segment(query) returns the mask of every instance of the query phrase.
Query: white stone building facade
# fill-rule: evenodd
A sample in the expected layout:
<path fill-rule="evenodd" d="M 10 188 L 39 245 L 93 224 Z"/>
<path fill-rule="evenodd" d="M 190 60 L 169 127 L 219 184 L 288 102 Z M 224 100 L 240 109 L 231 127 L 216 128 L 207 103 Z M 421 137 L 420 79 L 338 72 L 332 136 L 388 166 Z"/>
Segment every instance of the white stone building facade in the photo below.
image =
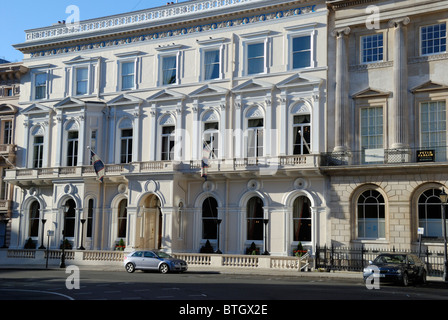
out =
<path fill-rule="evenodd" d="M 24 64 L 30 72 L 23 77 L 16 131 L 17 169 L 7 171 L 6 180 L 14 186 L 14 202 L 10 248 L 23 248 L 29 238 L 39 246 L 49 230 L 53 232 L 49 247 L 58 248 L 65 235 L 75 249 L 113 250 L 122 239 L 128 251 L 137 248 L 160 248 L 173 252 L 199 252 L 209 239 L 213 247 L 225 253 L 245 253 L 253 242 L 261 252 L 268 251 L 273 255 L 290 255 L 299 242 L 309 248 L 328 242 L 331 227 L 327 218 L 327 181 L 320 169 L 320 154 L 326 151 L 326 132 L 328 10 L 325 1 L 257 0 L 233 1 L 194 0 L 177 4 L 81 22 L 77 25 L 62 24 L 28 31 L 26 41 L 15 46 L 25 54 Z M 94 150 L 106 165 L 104 181 L 100 184 L 90 161 L 90 150 Z M 201 166 L 205 144 L 210 152 L 207 180 L 201 177 Z M 38 223 L 38 232 L 30 235 L 30 226 Z"/>
<path fill-rule="evenodd" d="M 328 101 L 329 113 L 336 116 L 328 121 L 328 158 L 323 172 L 328 176 L 331 196 L 327 201 L 331 212 L 331 238 L 335 245 L 362 245 L 380 248 L 415 249 L 419 244 L 419 228 L 423 228 L 422 241 L 423 248 L 443 250 L 443 221 L 442 208 L 439 196 L 443 189 L 447 191 L 448 172 L 446 165 L 447 138 L 446 119 L 448 92 L 446 34 L 448 1 L 367 1 L 328 1 L 330 13 L 329 26 L 329 58 L 329 71 Z"/>

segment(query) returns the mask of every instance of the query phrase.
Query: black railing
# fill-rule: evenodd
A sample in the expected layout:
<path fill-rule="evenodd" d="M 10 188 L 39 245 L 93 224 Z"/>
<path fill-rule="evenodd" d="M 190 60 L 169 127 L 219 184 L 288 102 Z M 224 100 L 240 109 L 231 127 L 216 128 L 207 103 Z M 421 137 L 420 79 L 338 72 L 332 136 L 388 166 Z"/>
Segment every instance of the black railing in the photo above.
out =
<path fill-rule="evenodd" d="M 409 250 L 397 250 L 393 248 L 390 250 L 366 248 L 362 245 L 361 246 L 351 247 L 342 247 L 330 246 L 316 247 L 315 262 L 315 269 L 323 269 L 326 271 L 350 271 L 361 272 L 365 266 L 369 265 L 369 261 L 373 261 L 378 254 L 385 252 L 408 253 L 413 253 L 420 257 L 422 261 L 426 264 L 429 277 L 430 276 L 442 276 L 443 272 L 444 258 L 443 252 L 432 252 L 427 249 L 421 251 L 421 252 Z"/>
<path fill-rule="evenodd" d="M 448 146 L 442 146 L 444 147 L 424 148 L 426 147 L 398 149 L 367 149 L 356 151 L 330 152 L 321 154 L 321 166 L 333 166 L 356 165 L 367 165 L 390 164 L 417 163 L 421 163 L 448 162 Z"/>

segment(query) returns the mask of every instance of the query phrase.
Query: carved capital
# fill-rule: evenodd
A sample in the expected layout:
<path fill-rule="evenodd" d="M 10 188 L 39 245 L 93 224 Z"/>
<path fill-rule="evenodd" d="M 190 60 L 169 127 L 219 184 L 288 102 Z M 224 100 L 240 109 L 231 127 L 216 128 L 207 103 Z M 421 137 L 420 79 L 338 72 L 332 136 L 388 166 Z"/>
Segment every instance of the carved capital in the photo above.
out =
<path fill-rule="evenodd" d="M 399 18 L 391 19 L 388 23 L 389 28 L 397 28 L 408 25 L 410 22 L 410 18 L 408 17 L 403 17 Z"/>
<path fill-rule="evenodd" d="M 331 35 L 337 38 L 347 36 L 350 34 L 351 30 L 351 28 L 349 27 L 344 27 L 340 28 L 336 28 L 332 31 Z"/>

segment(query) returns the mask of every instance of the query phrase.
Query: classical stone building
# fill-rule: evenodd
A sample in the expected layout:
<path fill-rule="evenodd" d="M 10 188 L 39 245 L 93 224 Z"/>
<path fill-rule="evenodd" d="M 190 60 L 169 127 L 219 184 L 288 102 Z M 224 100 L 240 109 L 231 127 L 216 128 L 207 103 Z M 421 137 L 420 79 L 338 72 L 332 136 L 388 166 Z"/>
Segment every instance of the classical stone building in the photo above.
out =
<path fill-rule="evenodd" d="M 418 228 L 423 228 L 422 243 L 429 248 L 442 248 L 442 223 L 441 204 L 438 195 L 448 187 L 446 108 L 448 96 L 448 56 L 446 48 L 446 29 L 448 17 L 448 1 L 345 1 L 327 1 L 329 8 L 329 38 L 328 109 L 333 118 L 328 116 L 328 152 L 322 172 L 329 177 L 330 187 L 328 203 L 331 213 L 331 239 L 335 245 L 361 245 L 392 248 L 414 248 L 418 240 Z"/>
<path fill-rule="evenodd" d="M 327 5 L 325 1 L 265 0 L 224 1 L 194 0 L 160 7 L 70 24 L 62 24 L 27 31 L 25 42 L 14 46 L 25 54 L 24 63 L 30 72 L 23 78 L 16 132 L 17 168 L 7 172 L 7 181 L 14 185 L 14 207 L 10 248 L 22 248 L 30 237 L 38 246 L 47 231 L 55 231 L 50 240 L 51 248 L 59 248 L 64 235 L 74 248 L 111 250 L 123 239 L 127 251 L 136 248 L 160 248 L 175 252 L 199 252 L 208 240 L 214 248 L 226 253 L 244 253 L 254 243 L 259 250 L 278 255 L 290 255 L 300 241 L 307 248 L 326 243 L 330 229 L 326 209 L 326 179 L 320 171 L 320 154 L 326 151 L 325 140 L 328 135 L 325 129 L 327 91 Z M 100 183 L 91 163 L 90 150 L 94 151 L 105 164 L 105 175 Z M 201 174 L 204 155 L 208 163 L 206 180 Z"/>
<path fill-rule="evenodd" d="M 10 224 L 12 217 L 12 188 L 3 180 L 6 170 L 15 167 L 16 157 L 15 132 L 17 124 L 15 118 L 18 108 L 18 103 L 20 91 L 20 78 L 27 72 L 27 68 L 20 63 L 11 63 L 0 59 L 0 247 L 6 247 L 10 239 Z"/>

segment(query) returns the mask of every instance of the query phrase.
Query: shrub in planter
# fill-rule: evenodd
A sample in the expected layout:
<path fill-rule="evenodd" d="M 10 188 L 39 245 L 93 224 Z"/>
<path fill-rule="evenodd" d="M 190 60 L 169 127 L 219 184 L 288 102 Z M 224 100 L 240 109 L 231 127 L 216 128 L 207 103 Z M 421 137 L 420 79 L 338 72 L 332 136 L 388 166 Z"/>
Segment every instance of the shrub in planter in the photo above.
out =
<path fill-rule="evenodd" d="M 201 247 L 200 252 L 201 253 L 214 253 L 214 250 L 211 244 L 210 244 L 209 240 L 207 240 L 205 245 Z"/>
<path fill-rule="evenodd" d="M 256 246 L 254 242 L 252 242 L 250 247 L 246 249 L 246 254 L 249 255 L 259 255 L 260 253 L 260 249 L 257 247 Z"/>
<path fill-rule="evenodd" d="M 69 250 L 73 249 L 72 248 L 72 244 L 66 239 L 62 241 L 60 247 L 61 250 L 64 246 L 64 249 Z"/>
<path fill-rule="evenodd" d="M 31 238 L 31 237 L 29 238 L 28 239 L 24 246 L 24 249 L 36 249 L 36 244 Z"/>

